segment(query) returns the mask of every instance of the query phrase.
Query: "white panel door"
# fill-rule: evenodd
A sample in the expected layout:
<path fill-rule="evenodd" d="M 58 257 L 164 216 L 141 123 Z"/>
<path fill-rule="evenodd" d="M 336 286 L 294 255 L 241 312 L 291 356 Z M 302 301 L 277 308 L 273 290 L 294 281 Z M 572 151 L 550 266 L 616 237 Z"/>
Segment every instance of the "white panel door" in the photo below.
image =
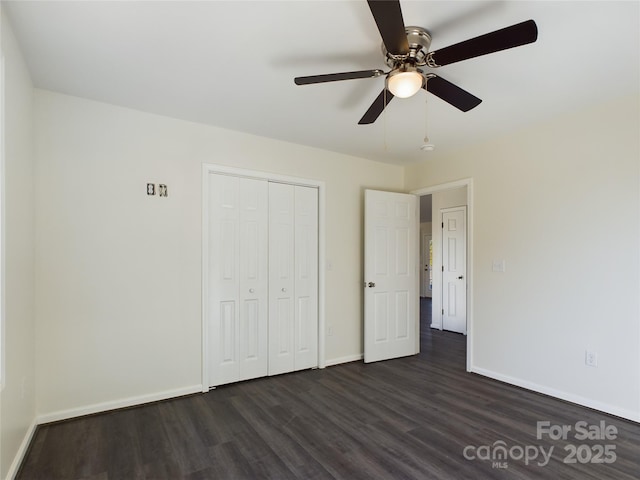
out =
<path fill-rule="evenodd" d="M 451 331 L 466 334 L 466 207 L 458 207 L 442 210 L 442 227 L 443 231 L 442 240 L 442 258 L 443 262 L 442 277 L 442 313 L 443 317 L 442 328 Z"/>
<path fill-rule="evenodd" d="M 269 322 L 268 345 L 269 351 L 268 374 L 273 375 L 293 371 L 295 363 L 294 330 L 295 304 L 294 240 L 295 196 L 295 186 L 277 183 L 269 183 Z"/>
<path fill-rule="evenodd" d="M 365 282 L 364 361 L 371 362 L 415 354 L 419 352 L 418 287 L 419 279 L 418 274 L 419 264 L 417 196 L 413 195 L 369 190 L 365 190 L 365 247 L 364 278 Z"/>
<path fill-rule="evenodd" d="M 209 272 L 210 276 L 208 298 L 210 303 L 208 308 L 209 356 L 209 382 L 210 386 L 236 381 L 239 373 L 239 355 L 237 341 L 239 334 L 239 256 L 238 252 L 239 186 L 239 178 L 216 175 L 209 175 L 209 210 L 210 214 L 209 229 Z"/>
<path fill-rule="evenodd" d="M 267 369 L 267 256 L 266 252 L 267 232 L 267 182 L 263 181 L 216 174 L 209 174 L 209 277 L 207 297 L 209 301 L 208 316 L 209 385 L 213 386 L 266 375 Z"/>
<path fill-rule="evenodd" d="M 240 370 L 240 381 L 267 375 L 268 367 L 268 207 L 268 182 L 251 179 L 240 179 L 239 258 L 240 283 L 239 288 L 240 310 L 240 334 L 239 338 Z"/>
<path fill-rule="evenodd" d="M 318 366 L 318 220 L 318 190 L 310 187 L 295 186 L 294 244 L 295 288 L 294 370 L 308 369 Z"/>

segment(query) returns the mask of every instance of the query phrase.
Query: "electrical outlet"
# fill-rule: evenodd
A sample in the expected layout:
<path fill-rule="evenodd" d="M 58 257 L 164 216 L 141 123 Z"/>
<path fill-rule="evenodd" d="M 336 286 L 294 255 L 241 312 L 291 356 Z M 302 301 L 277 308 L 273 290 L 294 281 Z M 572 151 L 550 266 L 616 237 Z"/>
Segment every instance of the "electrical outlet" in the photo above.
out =
<path fill-rule="evenodd" d="M 147 183 L 147 195 L 151 195 L 151 196 L 155 195 L 155 184 L 151 183 Z"/>
<path fill-rule="evenodd" d="M 597 353 L 589 350 L 586 350 L 585 355 L 585 365 L 593 367 L 597 367 L 598 359 Z"/>

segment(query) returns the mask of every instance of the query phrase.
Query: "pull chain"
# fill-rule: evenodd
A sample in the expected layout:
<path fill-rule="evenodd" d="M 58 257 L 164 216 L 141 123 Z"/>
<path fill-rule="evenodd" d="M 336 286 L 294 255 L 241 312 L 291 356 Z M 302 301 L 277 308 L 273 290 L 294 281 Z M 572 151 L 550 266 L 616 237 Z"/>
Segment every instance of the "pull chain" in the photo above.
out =
<path fill-rule="evenodd" d="M 384 152 L 388 152 L 387 137 L 387 122 L 386 115 L 387 95 L 387 91 L 386 84 L 383 95 L 383 135 Z"/>
<path fill-rule="evenodd" d="M 423 145 L 420 148 L 421 150 L 426 151 L 430 151 L 434 150 L 435 146 L 435 145 L 431 143 L 428 134 L 428 102 L 429 101 L 425 100 L 425 136 L 423 141 Z"/>

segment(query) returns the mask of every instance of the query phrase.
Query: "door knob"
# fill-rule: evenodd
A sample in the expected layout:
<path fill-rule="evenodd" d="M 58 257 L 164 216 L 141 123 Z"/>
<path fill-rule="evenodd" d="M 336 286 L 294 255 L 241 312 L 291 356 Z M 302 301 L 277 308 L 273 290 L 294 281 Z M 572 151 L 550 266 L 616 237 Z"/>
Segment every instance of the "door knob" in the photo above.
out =
<path fill-rule="evenodd" d="M 458 279 L 463 279 L 463 276 L 459 276 Z"/>
<path fill-rule="evenodd" d="M 287 291 L 287 289 L 286 288 L 282 288 L 281 290 L 283 293 Z"/>
<path fill-rule="evenodd" d="M 369 282 L 368 285 L 368 287 L 373 288 L 371 287 L 375 287 L 375 283 L 373 282 Z"/>
<path fill-rule="evenodd" d="M 253 293 L 256 291 L 252 288 L 250 288 L 249 291 L 249 293 Z"/>

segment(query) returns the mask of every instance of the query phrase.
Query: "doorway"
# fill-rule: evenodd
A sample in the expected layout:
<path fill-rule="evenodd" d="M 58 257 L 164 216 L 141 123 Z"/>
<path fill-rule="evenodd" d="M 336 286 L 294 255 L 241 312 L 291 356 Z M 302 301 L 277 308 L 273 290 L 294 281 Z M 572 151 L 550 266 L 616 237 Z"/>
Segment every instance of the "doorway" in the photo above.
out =
<path fill-rule="evenodd" d="M 441 209 L 456 207 L 466 207 L 466 257 L 464 261 L 466 271 L 464 277 L 466 289 L 463 294 L 466 305 L 466 370 L 470 372 L 473 361 L 473 274 L 472 270 L 473 264 L 473 179 L 464 179 L 459 181 L 422 188 L 411 192 L 421 197 L 421 218 L 423 218 L 422 207 L 425 201 L 423 197 L 431 196 L 432 225 L 441 226 Z M 432 296 L 430 301 L 426 296 L 420 300 L 421 309 L 426 308 L 431 308 L 431 316 L 421 310 L 421 337 L 423 325 L 429 325 L 431 332 L 443 329 L 443 294 L 441 272 L 443 264 L 442 257 L 442 228 L 432 228 L 433 259 L 432 268 L 433 273 Z M 457 335 L 453 333 L 445 332 L 450 335 Z M 425 265 L 421 263 L 421 271 Z M 428 319 L 429 324 L 422 319 Z M 442 198 L 446 199 L 443 203 Z"/>
<path fill-rule="evenodd" d="M 432 228 L 432 195 L 425 195 L 419 198 L 420 206 L 420 227 L 420 287 L 420 298 L 431 298 L 433 290 L 433 251 Z"/>

